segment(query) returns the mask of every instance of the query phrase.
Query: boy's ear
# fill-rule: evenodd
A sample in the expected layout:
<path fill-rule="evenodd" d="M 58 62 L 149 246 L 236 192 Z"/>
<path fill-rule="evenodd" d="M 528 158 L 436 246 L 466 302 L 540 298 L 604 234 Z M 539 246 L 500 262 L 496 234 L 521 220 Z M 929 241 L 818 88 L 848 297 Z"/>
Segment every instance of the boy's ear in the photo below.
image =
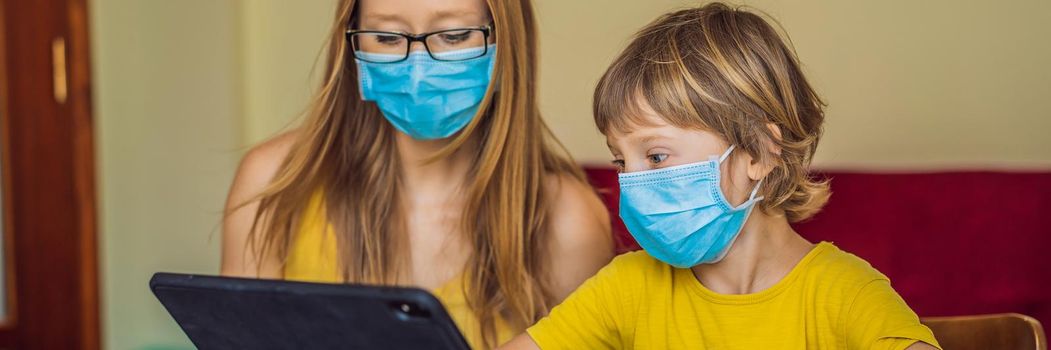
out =
<path fill-rule="evenodd" d="M 776 124 L 772 123 L 767 123 L 766 126 L 770 131 L 776 141 L 783 141 L 782 133 L 780 129 Z M 781 154 L 781 147 L 775 142 L 769 142 L 767 146 L 769 153 L 780 156 Z"/>
<path fill-rule="evenodd" d="M 765 147 L 769 155 L 765 157 L 761 156 L 753 157 L 748 167 L 748 175 L 751 180 L 757 181 L 763 178 L 773 170 L 778 165 L 777 156 L 781 156 L 781 148 L 777 142 L 767 141 Z M 766 126 L 770 131 L 771 135 L 779 142 L 782 138 L 782 134 L 780 129 L 775 123 L 767 123 Z"/>

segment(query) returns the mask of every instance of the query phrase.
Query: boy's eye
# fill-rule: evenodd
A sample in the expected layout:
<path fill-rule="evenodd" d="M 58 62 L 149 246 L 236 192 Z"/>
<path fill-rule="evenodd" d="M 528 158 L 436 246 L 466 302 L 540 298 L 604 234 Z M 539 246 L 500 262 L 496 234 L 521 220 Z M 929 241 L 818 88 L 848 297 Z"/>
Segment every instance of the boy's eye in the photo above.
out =
<path fill-rule="evenodd" d="M 649 160 L 652 164 L 658 164 L 666 159 L 669 156 L 666 154 L 653 154 L 647 156 Z"/>
<path fill-rule="evenodd" d="M 610 162 L 617 168 L 618 172 L 622 172 L 624 170 L 625 164 L 624 160 L 617 159 Z"/>

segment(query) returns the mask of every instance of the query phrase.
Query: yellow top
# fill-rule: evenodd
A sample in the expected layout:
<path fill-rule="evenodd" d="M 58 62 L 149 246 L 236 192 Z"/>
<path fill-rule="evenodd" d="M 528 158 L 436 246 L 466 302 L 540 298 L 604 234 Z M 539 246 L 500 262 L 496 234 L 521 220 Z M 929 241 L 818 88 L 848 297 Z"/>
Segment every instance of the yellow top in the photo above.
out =
<path fill-rule="evenodd" d="M 542 349 L 903 349 L 919 340 L 938 347 L 931 332 L 890 286 L 889 280 L 863 260 L 823 241 L 806 255 L 782 280 L 766 290 L 754 294 L 736 295 L 718 294 L 704 287 L 688 269 L 677 269 L 656 260 L 643 252 L 633 252 L 618 257 L 585 283 L 544 319 L 526 331 Z"/>
<path fill-rule="evenodd" d="M 332 228 L 326 221 L 322 196 L 318 193 L 313 196 L 302 216 L 300 225 L 295 233 L 284 270 L 284 278 L 288 280 L 329 283 L 342 283 L 342 278 L 339 271 L 334 232 Z M 460 276 L 431 291 L 442 303 L 473 349 L 482 349 L 482 339 L 477 319 L 467 304 Z M 522 330 L 513 330 L 503 319 L 498 319 L 495 326 L 498 344 L 507 341 Z"/>

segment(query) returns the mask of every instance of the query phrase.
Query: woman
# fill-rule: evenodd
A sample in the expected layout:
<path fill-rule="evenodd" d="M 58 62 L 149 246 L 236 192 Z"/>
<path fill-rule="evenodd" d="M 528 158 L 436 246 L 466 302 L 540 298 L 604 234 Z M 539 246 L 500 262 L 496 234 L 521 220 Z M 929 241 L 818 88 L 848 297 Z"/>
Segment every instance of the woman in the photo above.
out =
<path fill-rule="evenodd" d="M 533 12 L 529 0 L 447 0 L 341 0 L 328 47 L 326 79 L 303 126 L 257 146 L 245 156 L 230 192 L 224 226 L 222 275 L 316 281 L 409 285 L 430 289 L 443 301 L 473 347 L 493 347 L 534 322 L 612 258 L 612 241 L 606 212 L 571 160 L 553 144 L 536 105 L 536 44 Z"/>

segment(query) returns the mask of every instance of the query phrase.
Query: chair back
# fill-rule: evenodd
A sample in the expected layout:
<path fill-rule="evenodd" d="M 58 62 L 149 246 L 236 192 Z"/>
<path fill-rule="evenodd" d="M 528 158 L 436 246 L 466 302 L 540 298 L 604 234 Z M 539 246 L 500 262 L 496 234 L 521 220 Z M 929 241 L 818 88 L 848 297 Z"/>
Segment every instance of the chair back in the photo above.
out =
<path fill-rule="evenodd" d="M 996 349 L 1011 350 L 1047 350 L 1047 344 L 1043 328 L 1039 321 L 1029 316 L 1013 313 L 1006 314 L 978 315 L 943 317 L 930 317 L 922 318 L 921 322 L 929 327 L 944 350 Z"/>

